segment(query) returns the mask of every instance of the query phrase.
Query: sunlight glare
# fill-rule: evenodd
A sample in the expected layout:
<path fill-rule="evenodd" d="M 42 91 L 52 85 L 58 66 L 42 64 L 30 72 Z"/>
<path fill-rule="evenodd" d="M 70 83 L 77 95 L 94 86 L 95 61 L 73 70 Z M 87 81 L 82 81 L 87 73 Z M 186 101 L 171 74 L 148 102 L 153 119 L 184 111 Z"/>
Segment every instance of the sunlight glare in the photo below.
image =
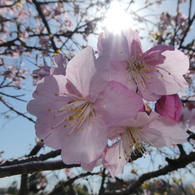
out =
<path fill-rule="evenodd" d="M 105 20 L 104 21 L 104 25 L 107 30 L 112 31 L 116 33 L 126 29 L 130 27 L 131 26 L 132 28 L 132 20 L 131 15 L 126 13 L 122 7 L 122 5 L 118 2 L 113 2 L 111 5 L 111 7 L 106 14 Z"/>

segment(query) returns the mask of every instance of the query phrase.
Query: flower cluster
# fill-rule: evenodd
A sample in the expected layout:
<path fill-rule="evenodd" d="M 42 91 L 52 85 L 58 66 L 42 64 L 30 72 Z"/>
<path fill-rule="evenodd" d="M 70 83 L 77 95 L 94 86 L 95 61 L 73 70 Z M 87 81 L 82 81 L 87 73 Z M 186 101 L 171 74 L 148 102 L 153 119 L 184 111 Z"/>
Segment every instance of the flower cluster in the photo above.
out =
<path fill-rule="evenodd" d="M 177 32 L 179 32 L 180 36 L 183 36 L 185 33 L 188 27 L 188 17 L 184 14 L 182 12 L 178 11 L 175 15 L 171 15 L 167 12 L 166 12 L 161 13 L 159 20 L 161 21 L 158 24 L 158 32 L 153 34 L 152 35 L 155 40 L 156 43 L 158 44 L 167 43 L 168 45 L 170 44 L 172 44 L 174 38 L 174 43 L 179 45 L 180 43 L 179 36 L 175 36 L 173 32 L 174 32 L 174 29 L 177 29 Z M 185 3 L 181 1 L 180 1 L 180 3 Z"/>
<path fill-rule="evenodd" d="M 20 69 L 20 67 L 16 66 L 15 67 L 12 63 L 6 70 L 6 71 L 3 72 L 2 70 L 0 73 L 0 75 L 4 77 L 4 81 L 2 82 L 3 84 L 6 79 L 7 81 L 7 83 L 3 86 L 12 87 L 12 86 L 18 89 L 20 89 L 24 88 L 24 83 L 22 83 L 26 78 L 26 73 L 27 75 L 28 71 L 27 69 Z"/>
<path fill-rule="evenodd" d="M 62 54 L 56 54 L 54 61 L 57 67 L 53 68 L 46 66 L 33 72 L 33 73 L 41 78 L 33 95 L 34 99 L 28 103 L 27 108 L 29 112 L 37 117 L 36 126 L 36 135 L 48 146 L 55 149 L 61 149 L 61 155 L 65 164 L 80 164 L 85 170 L 90 171 L 96 166 L 101 164 L 108 169 L 112 176 L 122 173 L 124 165 L 131 159 L 131 155 L 136 148 L 139 152 L 145 152 L 148 146 L 161 147 L 184 143 L 187 137 L 187 133 L 177 123 L 181 115 L 182 105 L 178 95 L 176 93 L 188 86 L 183 76 L 187 72 L 189 65 L 188 58 L 182 52 L 169 46 L 156 46 L 145 52 L 142 51 L 140 40 L 137 33 L 130 29 L 121 32 L 121 34 L 105 33 L 100 34 L 98 42 L 98 58 L 94 58 L 94 52 L 91 47 L 87 47 L 68 62 Z M 145 105 L 144 100 L 151 101 L 156 101 L 155 107 L 155 111 Z"/>

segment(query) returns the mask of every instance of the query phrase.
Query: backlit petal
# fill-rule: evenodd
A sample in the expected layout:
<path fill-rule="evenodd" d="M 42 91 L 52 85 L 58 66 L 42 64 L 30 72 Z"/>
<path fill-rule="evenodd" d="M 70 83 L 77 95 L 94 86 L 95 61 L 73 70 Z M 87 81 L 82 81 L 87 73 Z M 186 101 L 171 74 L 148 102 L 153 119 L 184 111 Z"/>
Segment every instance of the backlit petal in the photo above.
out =
<path fill-rule="evenodd" d="M 140 96 L 123 85 L 117 82 L 113 81 L 111 81 L 108 85 L 106 89 L 100 95 L 97 100 L 95 104 L 95 108 L 97 112 L 97 113 L 101 114 L 101 115 L 108 125 L 112 125 L 117 123 L 125 119 L 130 118 L 136 118 L 137 115 L 140 110 L 143 110 L 143 102 Z"/>

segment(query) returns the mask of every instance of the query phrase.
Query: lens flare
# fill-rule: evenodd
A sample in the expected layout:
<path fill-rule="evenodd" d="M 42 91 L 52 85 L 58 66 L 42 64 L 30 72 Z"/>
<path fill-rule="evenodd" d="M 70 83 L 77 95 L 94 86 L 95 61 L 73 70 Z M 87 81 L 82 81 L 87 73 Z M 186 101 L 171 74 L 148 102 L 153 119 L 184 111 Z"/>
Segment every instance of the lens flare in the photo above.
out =
<path fill-rule="evenodd" d="M 112 31 L 116 33 L 126 29 L 130 27 L 132 27 L 132 19 L 131 15 L 126 13 L 125 10 L 119 2 L 113 2 L 105 17 L 104 24 L 104 26 L 107 30 Z"/>

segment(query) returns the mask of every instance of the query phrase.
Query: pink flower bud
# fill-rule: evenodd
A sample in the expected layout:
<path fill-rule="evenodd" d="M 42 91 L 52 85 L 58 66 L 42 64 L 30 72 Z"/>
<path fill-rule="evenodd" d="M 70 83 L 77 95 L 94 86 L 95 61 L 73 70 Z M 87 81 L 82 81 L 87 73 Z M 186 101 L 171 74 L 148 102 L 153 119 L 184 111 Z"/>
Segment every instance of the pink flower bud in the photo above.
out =
<path fill-rule="evenodd" d="M 182 103 L 177 93 L 173 95 L 169 95 L 163 96 L 156 102 L 155 107 L 155 111 L 159 113 L 162 116 L 172 119 L 177 122 L 178 122 L 181 116 L 182 110 Z"/>

